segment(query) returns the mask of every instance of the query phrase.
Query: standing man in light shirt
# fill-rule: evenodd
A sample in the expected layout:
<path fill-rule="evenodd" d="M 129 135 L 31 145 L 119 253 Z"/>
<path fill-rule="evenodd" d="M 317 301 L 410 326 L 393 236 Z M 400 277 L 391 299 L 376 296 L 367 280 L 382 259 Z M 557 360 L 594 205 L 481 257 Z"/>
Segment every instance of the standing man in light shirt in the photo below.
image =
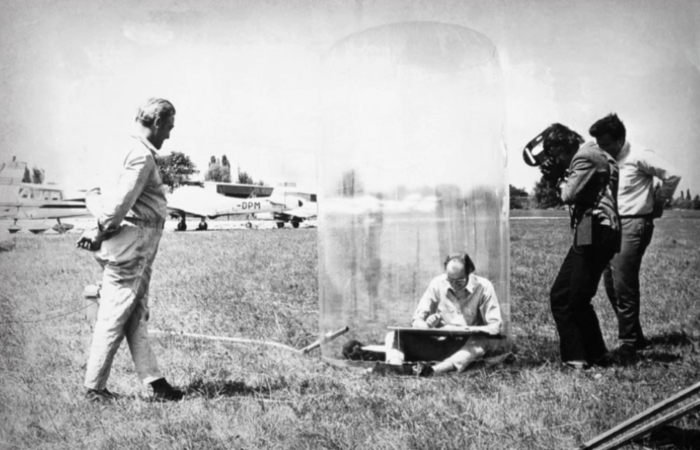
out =
<path fill-rule="evenodd" d="M 596 139 L 598 146 L 617 160 L 620 172 L 618 196 L 618 205 L 621 222 L 622 234 L 621 250 L 613 259 L 604 272 L 604 281 L 607 294 L 618 318 L 620 346 L 617 351 L 619 356 L 625 358 L 634 357 L 637 351 L 646 348 L 647 342 L 640 325 L 640 289 L 639 274 L 643 256 L 652 238 L 654 227 L 654 219 L 661 217 L 664 205 L 671 199 L 680 181 L 680 177 L 672 166 L 656 155 L 653 151 L 640 147 L 634 146 L 626 140 L 626 128 L 616 114 L 610 114 L 591 125 L 589 133 Z M 662 181 L 660 187 L 655 190 L 654 185 L 656 177 Z"/>
<path fill-rule="evenodd" d="M 174 128 L 175 108 L 168 100 L 153 98 L 144 101 L 137 114 L 135 133 L 129 143 L 115 195 L 101 197 L 100 201 L 85 199 L 90 204 L 96 205 L 90 210 L 97 218 L 97 229 L 85 231 L 77 243 L 77 247 L 95 252 L 94 257 L 104 270 L 97 319 L 94 329 L 85 379 L 86 398 L 91 401 L 108 401 L 118 397 L 106 389 L 113 359 L 122 341 L 126 337 L 138 375 L 144 385 L 151 385 L 154 400 L 181 400 L 183 392 L 172 387 L 160 373 L 155 356 L 148 339 L 147 321 L 149 316 L 148 294 L 153 262 L 156 256 L 167 213 L 165 192 L 155 158 L 157 153 Z"/>
<path fill-rule="evenodd" d="M 405 374 L 407 369 L 403 364 L 405 360 L 413 361 L 418 363 L 409 367 L 414 375 L 425 376 L 454 372 L 462 372 L 472 363 L 481 358 L 488 352 L 497 348 L 502 327 L 502 320 L 500 306 L 493 285 L 489 280 L 473 274 L 475 266 L 467 253 L 456 253 L 448 256 L 444 262 L 445 273 L 434 278 L 420 300 L 412 318 L 412 327 L 420 329 L 436 329 L 475 332 L 468 336 L 452 336 L 440 337 L 428 335 L 414 335 L 409 333 L 389 332 L 386 338 L 386 365 L 377 364 L 373 370 L 374 373 L 386 373 Z M 426 365 L 422 361 L 438 361 L 433 365 Z"/>

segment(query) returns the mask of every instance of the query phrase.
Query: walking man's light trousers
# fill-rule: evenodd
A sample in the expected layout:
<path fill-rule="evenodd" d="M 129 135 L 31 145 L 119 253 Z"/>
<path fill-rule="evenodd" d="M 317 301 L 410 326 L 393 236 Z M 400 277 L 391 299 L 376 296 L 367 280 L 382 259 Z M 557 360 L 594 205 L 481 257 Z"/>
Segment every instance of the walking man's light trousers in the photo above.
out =
<path fill-rule="evenodd" d="M 163 229 L 138 227 L 126 224 L 121 226 L 117 234 L 102 243 L 100 250 L 96 251 L 94 257 L 103 268 L 103 278 L 97 319 L 93 335 L 85 380 L 85 386 L 90 389 L 102 389 L 106 387 L 114 357 L 122 341 L 126 337 L 138 376 L 145 385 L 162 377 L 148 339 L 147 323 L 148 317 L 148 293 L 151 274 L 151 266 L 155 258 Z"/>

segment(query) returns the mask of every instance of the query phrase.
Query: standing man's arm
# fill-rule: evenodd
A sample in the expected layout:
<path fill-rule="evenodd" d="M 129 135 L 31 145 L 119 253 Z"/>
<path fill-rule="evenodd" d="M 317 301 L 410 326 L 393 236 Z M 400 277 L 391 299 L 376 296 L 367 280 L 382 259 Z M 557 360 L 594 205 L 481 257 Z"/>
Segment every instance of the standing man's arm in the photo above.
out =
<path fill-rule="evenodd" d="M 563 202 L 569 205 L 581 202 L 584 198 L 589 190 L 587 187 L 596 174 L 597 168 L 593 161 L 582 157 L 575 157 L 572 161 L 569 170 L 569 175 L 565 182 L 561 188 L 561 197 Z"/>
<path fill-rule="evenodd" d="M 147 183 L 151 171 L 155 166 L 155 160 L 146 153 L 137 153 L 132 151 L 128 155 L 119 179 L 118 185 L 113 197 L 106 198 L 98 218 L 98 229 L 85 231 L 77 243 L 77 247 L 88 250 L 94 251 L 100 248 L 102 241 L 109 239 L 143 191 Z"/>
<path fill-rule="evenodd" d="M 681 178 L 678 174 L 677 170 L 667 162 L 658 156 L 652 150 L 645 150 L 637 164 L 639 169 L 645 173 L 660 179 L 663 183 L 655 193 L 654 200 L 653 217 L 657 218 L 662 216 L 664 207 L 667 202 L 671 200 L 680 182 Z"/>
<path fill-rule="evenodd" d="M 150 172 L 155 168 L 155 159 L 150 155 L 150 151 L 133 151 L 129 153 L 120 176 L 117 188 L 113 197 L 103 205 L 102 213 L 98 216 L 98 222 L 101 228 L 108 229 L 112 229 L 117 228 L 143 191 L 148 181 Z"/>

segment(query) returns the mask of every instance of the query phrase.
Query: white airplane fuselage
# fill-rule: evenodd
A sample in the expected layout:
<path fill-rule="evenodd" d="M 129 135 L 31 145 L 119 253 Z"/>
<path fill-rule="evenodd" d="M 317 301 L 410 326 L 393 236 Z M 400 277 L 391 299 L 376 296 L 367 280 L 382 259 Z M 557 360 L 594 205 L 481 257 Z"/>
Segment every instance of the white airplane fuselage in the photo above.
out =
<path fill-rule="evenodd" d="M 0 184 L 0 219 L 11 219 L 15 220 L 22 219 L 36 220 L 57 219 L 85 216 L 89 215 L 84 202 L 76 199 L 67 200 L 62 189 L 48 185 L 33 185 L 25 183 L 4 185 Z"/>

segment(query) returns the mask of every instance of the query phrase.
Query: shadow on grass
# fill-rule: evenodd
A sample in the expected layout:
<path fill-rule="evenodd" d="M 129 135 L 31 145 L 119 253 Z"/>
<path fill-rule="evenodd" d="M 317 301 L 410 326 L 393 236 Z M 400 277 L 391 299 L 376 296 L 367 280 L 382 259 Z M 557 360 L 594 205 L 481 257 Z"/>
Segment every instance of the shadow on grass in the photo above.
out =
<path fill-rule="evenodd" d="M 697 349 L 697 343 L 692 339 L 683 331 L 677 331 L 668 333 L 652 337 L 648 340 L 652 347 L 657 346 L 691 346 L 695 349 Z"/>
<path fill-rule="evenodd" d="M 284 386 L 272 384 L 264 386 L 250 386 L 242 381 L 221 380 L 215 381 L 204 381 L 200 379 L 194 381 L 184 388 L 187 395 L 198 395 L 210 399 L 217 397 L 232 397 L 251 396 L 270 395 L 273 391 L 286 388 L 289 386 Z"/>
<path fill-rule="evenodd" d="M 677 362 L 682 359 L 682 356 L 680 355 L 668 353 L 650 353 L 652 354 L 643 355 L 636 358 L 639 359 L 664 364 L 668 364 L 672 363 Z M 630 363 L 626 363 L 622 365 L 629 365 L 635 362 L 633 359 Z"/>
<path fill-rule="evenodd" d="M 515 340 L 513 351 L 515 358 L 513 366 L 519 368 L 532 368 L 541 366 L 550 363 L 559 363 L 559 341 L 549 336 L 534 333 L 526 336 L 520 336 Z"/>
<path fill-rule="evenodd" d="M 514 348 L 515 360 L 511 362 L 510 367 L 516 370 L 541 367 L 547 364 L 559 365 L 560 361 L 558 340 L 546 335 L 533 334 L 531 335 L 518 337 Z M 664 364 L 672 364 L 684 358 L 677 352 L 664 351 L 663 347 L 691 346 L 697 350 L 696 344 L 683 332 L 676 332 L 658 336 L 650 339 L 650 349 L 630 358 L 623 358 L 616 356 L 614 350 L 611 355 L 612 360 L 607 364 L 612 367 L 624 367 L 631 366 L 643 361 Z"/>

